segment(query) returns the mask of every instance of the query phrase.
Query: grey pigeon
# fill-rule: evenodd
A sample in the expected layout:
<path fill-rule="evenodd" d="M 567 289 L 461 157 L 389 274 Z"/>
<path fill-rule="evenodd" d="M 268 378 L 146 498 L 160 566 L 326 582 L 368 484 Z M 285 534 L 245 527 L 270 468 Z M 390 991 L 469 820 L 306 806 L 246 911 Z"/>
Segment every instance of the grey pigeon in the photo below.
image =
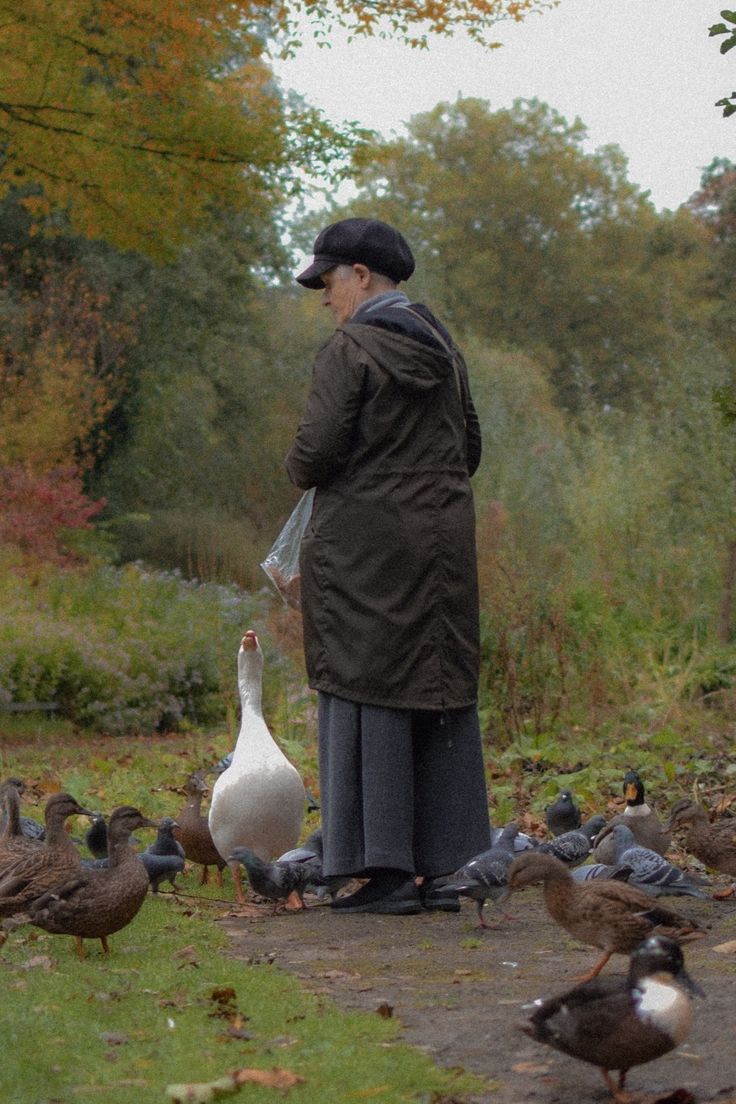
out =
<path fill-rule="evenodd" d="M 95 812 L 92 816 L 92 823 L 85 834 L 84 841 L 88 849 L 94 858 L 98 860 L 106 858 L 108 854 L 108 842 L 107 825 L 105 817 L 101 812 Z"/>
<path fill-rule="evenodd" d="M 153 894 L 158 893 L 161 882 L 168 881 L 175 890 L 175 876 L 183 870 L 185 857 L 183 847 L 173 835 L 173 830 L 179 826 L 173 818 L 166 816 L 160 820 L 156 840 L 141 853 L 140 857 L 146 867 Z"/>
<path fill-rule="evenodd" d="M 328 894 L 333 899 L 340 888 L 352 880 L 351 876 L 324 876 L 323 871 L 323 838 L 322 827 L 318 826 L 301 845 L 279 856 L 276 862 L 298 862 L 304 864 L 309 873 L 308 880 L 305 885 L 305 891 L 316 894 L 320 899 L 324 899 Z"/>
<path fill-rule="evenodd" d="M 585 822 L 579 829 L 566 832 L 549 841 L 540 844 L 538 851 L 550 854 L 559 859 L 568 866 L 575 866 L 584 862 L 591 852 L 593 839 L 606 824 L 605 818 L 601 814 L 596 814 Z"/>
<path fill-rule="evenodd" d="M 633 873 L 633 868 L 625 864 L 617 864 L 587 863 L 576 867 L 571 872 L 573 878 L 577 883 L 600 878 L 610 880 L 628 881 Z"/>
<path fill-rule="evenodd" d="M 548 829 L 553 836 L 558 836 L 564 833 L 580 828 L 581 824 L 581 815 L 580 810 L 574 802 L 573 796 L 570 790 L 562 790 L 559 796 L 555 802 L 545 807 L 545 817 Z"/>
<path fill-rule="evenodd" d="M 693 881 L 687 873 L 672 864 L 653 850 L 638 845 L 632 832 L 624 823 L 617 823 L 610 828 L 610 832 L 613 837 L 617 862 L 632 866 L 633 872 L 628 883 L 635 886 L 652 896 L 669 895 L 684 895 L 707 899 L 708 895 Z"/>
<path fill-rule="evenodd" d="M 518 830 L 513 842 L 513 848 L 514 852 L 518 853 L 538 847 L 540 841 Z M 504 829 L 502 828 L 491 828 L 491 842 L 493 847 L 500 842 Z"/>
<path fill-rule="evenodd" d="M 273 862 L 264 862 L 250 849 L 246 847 L 236 847 L 226 861 L 240 863 L 246 868 L 251 887 L 257 894 L 274 902 L 274 912 L 281 901 L 285 901 L 295 892 L 302 908 L 306 907 L 303 900 L 303 894 L 309 882 L 310 874 L 309 865 L 303 862 L 278 860 Z"/>
<path fill-rule="evenodd" d="M 477 855 L 452 875 L 442 886 L 442 892 L 469 897 L 476 902 L 480 928 L 489 928 L 483 917 L 483 907 L 488 898 L 499 904 L 509 896 L 508 879 L 508 870 L 514 860 L 514 842 L 519 827 L 513 822 L 504 827 L 497 843 L 488 850 Z"/>

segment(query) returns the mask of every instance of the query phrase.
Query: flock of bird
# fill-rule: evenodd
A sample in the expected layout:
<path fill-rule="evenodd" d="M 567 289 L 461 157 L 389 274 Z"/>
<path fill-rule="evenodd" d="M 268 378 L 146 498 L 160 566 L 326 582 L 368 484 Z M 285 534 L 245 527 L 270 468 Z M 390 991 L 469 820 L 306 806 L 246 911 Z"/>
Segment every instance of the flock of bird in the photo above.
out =
<path fill-rule="evenodd" d="M 569 992 L 536 1004 L 523 1030 L 537 1040 L 598 1066 L 614 1096 L 622 1093 L 627 1069 L 667 1052 L 686 1038 L 692 1016 L 689 994 L 695 987 L 685 971 L 680 945 L 706 934 L 699 924 L 660 900 L 664 897 L 709 898 L 707 877 L 682 870 L 667 859 L 674 832 L 685 831 L 683 847 L 708 869 L 736 877 L 736 818 L 711 819 L 703 807 L 686 799 L 676 802 L 665 825 L 646 802 L 643 779 L 632 769 L 623 778 L 624 812 L 610 820 L 598 814 L 584 821 L 571 792 L 566 789 L 545 811 L 547 838 L 539 839 L 521 832 L 515 822 L 493 831 L 491 847 L 441 882 L 442 907 L 457 912 L 461 896 L 475 901 L 479 927 L 487 928 L 483 909 L 489 899 L 500 908 L 513 892 L 541 883 L 546 910 L 553 921 L 579 941 L 600 950 L 600 958 Z M 250 629 L 242 638 L 237 661 L 242 723 L 234 751 L 213 767 L 193 773 L 185 784 L 185 805 L 175 814 L 154 822 L 133 806 L 121 805 L 107 818 L 82 806 L 68 793 L 53 794 L 46 803 L 44 826 L 20 813 L 24 782 L 13 777 L 0 785 L 0 916 L 6 929 L 28 922 L 53 933 L 74 936 L 79 957 L 84 958 L 83 939 L 100 939 L 103 951 L 109 952 L 108 938 L 135 918 L 147 895 L 168 881 L 173 890 L 186 862 L 201 866 L 201 884 L 213 867 L 220 884 L 225 866 L 231 869 L 238 903 L 247 902 L 240 875 L 244 867 L 252 890 L 275 907 L 305 908 L 305 893 L 334 898 L 348 879 L 325 877 L 322 868 L 322 836 L 319 827 L 299 846 L 307 797 L 302 780 L 271 736 L 261 711 L 263 656 L 256 634 Z M 65 824 L 72 815 L 91 819 L 84 840 L 91 857 L 83 858 Z M 627 976 L 599 976 L 612 954 L 631 955 Z M 133 847 L 136 830 L 156 827 L 157 840 L 140 852 Z M 611 1080 L 610 1070 L 619 1070 L 618 1085 Z M 209 810 L 203 813 L 202 802 L 210 794 Z"/>

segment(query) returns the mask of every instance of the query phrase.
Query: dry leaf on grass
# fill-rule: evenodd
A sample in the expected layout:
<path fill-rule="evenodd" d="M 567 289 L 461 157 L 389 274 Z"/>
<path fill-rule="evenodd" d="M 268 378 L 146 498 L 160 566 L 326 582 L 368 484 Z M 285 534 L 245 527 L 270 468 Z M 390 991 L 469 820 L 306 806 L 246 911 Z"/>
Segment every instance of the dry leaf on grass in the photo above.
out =
<path fill-rule="evenodd" d="M 732 940 L 713 946 L 712 950 L 721 954 L 736 954 L 736 940 Z"/>
<path fill-rule="evenodd" d="M 513 1071 L 518 1073 L 533 1074 L 545 1074 L 549 1072 L 550 1066 L 546 1064 L 531 1062 L 521 1062 L 516 1064 L 512 1067 Z"/>
<path fill-rule="evenodd" d="M 376 1008 L 376 1013 L 383 1018 L 392 1018 L 393 1014 L 393 1006 L 384 1000 Z"/>
<path fill-rule="evenodd" d="M 20 964 L 22 969 L 26 969 L 41 968 L 48 971 L 52 969 L 53 963 L 51 958 L 45 955 L 37 955 Z"/>
<path fill-rule="evenodd" d="M 287 1070 L 276 1068 L 270 1070 L 243 1068 L 212 1082 L 172 1085 L 166 1086 L 166 1095 L 173 1104 L 210 1104 L 220 1098 L 237 1093 L 243 1084 L 252 1083 L 285 1091 L 297 1084 L 302 1083 L 305 1079 Z"/>

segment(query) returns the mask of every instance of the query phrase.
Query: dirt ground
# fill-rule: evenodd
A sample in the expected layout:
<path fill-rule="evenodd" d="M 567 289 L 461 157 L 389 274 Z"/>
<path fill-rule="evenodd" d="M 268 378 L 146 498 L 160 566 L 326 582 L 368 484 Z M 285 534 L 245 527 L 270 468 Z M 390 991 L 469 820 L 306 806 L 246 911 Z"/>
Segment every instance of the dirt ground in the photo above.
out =
<path fill-rule="evenodd" d="M 575 943 L 547 915 L 538 888 L 518 893 L 509 904 L 514 920 L 501 922 L 496 930 L 477 931 L 475 904 L 464 900 L 460 913 L 423 913 L 415 916 L 341 915 L 320 904 L 301 913 L 272 914 L 267 906 L 257 918 L 231 917 L 225 920 L 237 956 L 253 962 L 270 961 L 293 974 L 311 991 L 327 995 L 343 1008 L 373 1012 L 386 1003 L 401 1024 L 404 1040 L 427 1051 L 438 1064 L 463 1068 L 485 1078 L 487 1089 L 480 1095 L 463 1097 L 462 1104 L 560 1104 L 575 1101 L 603 1102 L 611 1099 L 596 1069 L 528 1039 L 514 1026 L 529 1016 L 522 1006 L 536 998 L 564 991 L 597 960 L 598 952 Z M 707 937 L 685 947 L 687 969 L 707 994 L 696 1002 L 694 1027 L 688 1042 L 677 1051 L 630 1072 L 626 1088 L 662 1100 L 679 1088 L 688 1089 L 699 1104 L 736 1104 L 736 954 L 714 951 L 716 945 L 736 940 L 736 899 L 706 902 L 689 898 L 668 898 L 664 901 L 708 927 Z M 624 972 L 628 959 L 616 955 L 606 967 L 607 972 Z M 489 922 L 497 922 L 490 902 L 485 909 Z"/>

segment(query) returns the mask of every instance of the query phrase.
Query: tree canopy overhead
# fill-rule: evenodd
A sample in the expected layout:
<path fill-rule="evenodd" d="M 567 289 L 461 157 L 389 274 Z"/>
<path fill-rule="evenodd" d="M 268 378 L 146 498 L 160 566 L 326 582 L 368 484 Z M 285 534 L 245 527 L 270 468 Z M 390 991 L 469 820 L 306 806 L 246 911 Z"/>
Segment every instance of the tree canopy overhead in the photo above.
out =
<path fill-rule="evenodd" d="M 119 247 L 164 254 L 188 229 L 205 223 L 212 208 L 229 208 L 262 216 L 303 169 L 319 173 L 350 149 L 357 137 L 356 131 L 333 132 L 319 112 L 281 94 L 268 68 L 266 52 L 273 42 L 292 49 L 304 18 L 325 33 L 332 24 L 347 26 L 357 34 L 380 33 L 385 27 L 411 44 L 421 44 L 426 33 L 448 33 L 457 26 L 480 38 L 498 18 L 521 18 L 531 10 L 552 6 L 553 0 L 378 0 L 360 4 L 353 0 L 283 0 L 277 3 L 229 0 L 0 0 L 0 195 L 18 189 L 30 206 L 67 211 L 75 230 L 89 237 L 102 237 Z"/>

